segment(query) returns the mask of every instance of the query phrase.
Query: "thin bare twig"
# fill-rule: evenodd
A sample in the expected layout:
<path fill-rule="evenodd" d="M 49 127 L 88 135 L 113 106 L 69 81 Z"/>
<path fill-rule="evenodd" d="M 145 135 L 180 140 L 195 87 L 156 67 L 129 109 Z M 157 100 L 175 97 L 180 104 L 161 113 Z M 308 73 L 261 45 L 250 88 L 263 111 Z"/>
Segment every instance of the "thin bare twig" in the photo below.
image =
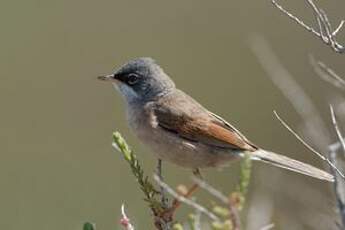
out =
<path fill-rule="evenodd" d="M 332 168 L 344 179 L 345 179 L 345 177 L 343 173 L 327 158 L 312 147 L 297 134 L 282 118 L 278 115 L 276 111 L 274 111 L 274 113 L 277 118 L 285 128 L 293 134 L 304 146 L 316 155 L 322 160 L 324 161 Z"/>
<path fill-rule="evenodd" d="M 339 32 L 342 28 L 345 23 L 343 19 L 336 28 L 337 29 L 333 30 L 330 22 L 326 13 L 313 2 L 313 0 L 305 0 L 310 7 L 313 11 L 318 25 L 318 31 L 305 23 L 300 19 L 296 16 L 291 13 L 282 6 L 278 4 L 276 0 L 271 0 L 275 7 L 276 7 L 282 12 L 295 22 L 301 26 L 309 32 L 313 34 L 323 41 L 326 45 L 330 46 L 335 52 L 340 53 L 344 53 L 345 47 L 338 42 L 335 37 Z"/>
<path fill-rule="evenodd" d="M 238 210 L 231 202 L 231 200 L 220 191 L 215 188 L 209 184 L 207 182 L 196 177 L 192 177 L 192 180 L 202 188 L 206 191 L 208 192 L 219 200 L 223 203 L 228 206 L 230 212 L 230 216 L 233 227 L 234 230 L 241 229 L 241 225 L 240 216 Z"/>
<path fill-rule="evenodd" d="M 185 197 L 180 195 L 175 191 L 168 185 L 162 181 L 160 180 L 159 176 L 155 175 L 154 174 L 154 179 L 157 183 L 160 186 L 164 188 L 164 190 L 176 199 L 181 202 L 195 209 L 200 211 L 203 214 L 208 217 L 212 220 L 218 222 L 220 221 L 220 219 L 206 208 L 195 202 Z"/>
<path fill-rule="evenodd" d="M 121 209 L 122 218 L 121 218 L 120 222 L 121 226 L 123 226 L 125 230 L 134 230 L 134 228 L 130 221 L 130 220 L 127 215 L 126 216 L 124 204 L 122 204 Z"/>
<path fill-rule="evenodd" d="M 345 89 L 345 80 L 341 77 L 333 70 L 327 66 L 327 65 L 320 61 L 316 61 L 314 57 L 310 55 L 310 62 L 314 70 L 320 77 L 322 79 L 328 82 L 334 86 L 343 90 Z"/>
<path fill-rule="evenodd" d="M 339 31 L 340 31 L 343 26 L 345 22 L 345 20 L 342 20 L 336 29 L 333 31 L 332 35 L 335 36 L 336 36 Z"/>
<path fill-rule="evenodd" d="M 272 3 L 281 11 L 294 21 L 298 24 L 300 25 L 308 31 L 319 37 L 320 37 L 320 33 L 316 31 L 316 30 L 311 27 L 307 25 L 300 19 L 292 14 L 287 10 L 280 5 L 274 0 L 272 0 Z"/>
<path fill-rule="evenodd" d="M 229 200 L 229 198 L 223 194 L 223 193 L 212 186 L 205 181 L 193 176 L 192 178 L 193 182 L 194 182 L 200 186 L 200 187 L 208 192 L 222 202 L 222 203 L 227 204 L 228 204 Z"/>

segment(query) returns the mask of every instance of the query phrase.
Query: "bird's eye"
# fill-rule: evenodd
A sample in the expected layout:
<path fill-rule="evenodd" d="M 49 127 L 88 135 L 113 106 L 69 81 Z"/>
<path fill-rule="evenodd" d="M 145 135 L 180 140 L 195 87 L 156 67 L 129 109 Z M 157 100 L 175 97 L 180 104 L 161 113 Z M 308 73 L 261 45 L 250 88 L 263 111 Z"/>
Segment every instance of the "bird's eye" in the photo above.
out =
<path fill-rule="evenodd" d="M 127 82 L 129 85 L 133 85 L 137 83 L 139 79 L 139 76 L 136 74 L 132 73 L 128 75 Z"/>

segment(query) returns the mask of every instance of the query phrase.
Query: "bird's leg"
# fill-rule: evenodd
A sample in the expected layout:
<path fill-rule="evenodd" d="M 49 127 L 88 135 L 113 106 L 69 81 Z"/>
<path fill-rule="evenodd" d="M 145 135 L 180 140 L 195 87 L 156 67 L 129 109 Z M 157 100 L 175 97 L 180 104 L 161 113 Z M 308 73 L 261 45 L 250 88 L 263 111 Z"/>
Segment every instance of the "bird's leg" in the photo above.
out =
<path fill-rule="evenodd" d="M 166 195 L 166 194 L 165 190 L 163 186 L 160 186 L 161 203 L 162 211 L 161 213 L 157 213 L 158 215 L 155 214 L 156 217 L 158 217 L 155 222 L 157 229 L 171 229 L 171 226 L 173 218 L 173 213 L 169 212 L 172 207 L 170 207 L 169 200 Z M 162 168 L 162 160 L 158 158 L 156 170 L 156 174 L 159 178 L 162 182 L 163 181 Z"/>
<path fill-rule="evenodd" d="M 168 197 L 167 199 L 166 194 L 164 189 L 161 185 L 160 187 L 160 190 L 161 200 L 163 208 L 163 209 L 167 209 L 169 208 L 168 205 L 169 207 L 168 201 L 169 203 Z M 161 181 L 163 181 L 162 168 L 162 160 L 160 159 L 158 159 L 157 164 L 156 173 Z"/>

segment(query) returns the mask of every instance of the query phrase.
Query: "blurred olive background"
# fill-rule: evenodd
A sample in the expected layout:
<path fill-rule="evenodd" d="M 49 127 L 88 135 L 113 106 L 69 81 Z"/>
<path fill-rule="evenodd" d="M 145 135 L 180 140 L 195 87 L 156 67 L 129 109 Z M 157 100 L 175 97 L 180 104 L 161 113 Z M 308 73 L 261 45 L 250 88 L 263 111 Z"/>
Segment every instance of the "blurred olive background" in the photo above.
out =
<path fill-rule="evenodd" d="M 97 222 L 98 229 L 119 229 L 120 204 L 125 203 L 127 211 L 138 229 L 152 229 L 152 220 L 132 175 L 120 154 L 111 148 L 111 135 L 114 130 L 119 130 L 127 139 L 141 160 L 148 175 L 154 173 L 155 159 L 133 136 L 126 124 L 123 100 L 110 85 L 97 81 L 96 76 L 110 73 L 129 59 L 142 56 L 150 56 L 156 59 L 181 89 L 185 90 L 211 110 L 224 117 L 242 130 L 251 140 L 259 145 L 321 167 L 321 162 L 297 142 L 279 123 L 273 116 L 272 110 L 277 110 L 293 127 L 298 127 L 302 121 L 289 102 L 272 83 L 251 50 L 249 44 L 250 38 L 257 33 L 264 36 L 283 63 L 321 111 L 331 128 L 328 104 L 338 92 L 318 78 L 309 65 L 308 54 L 312 53 L 340 73 L 345 73 L 344 56 L 336 54 L 318 40 L 284 16 L 268 1 L 142 1 L 122 0 L 88 1 L 75 0 L 45 1 L 39 0 L 17 1 L 2 1 L 0 12 L 1 37 L 0 50 L 0 110 L 0 228 L 9 230 L 26 229 L 81 229 L 83 221 Z M 330 184 L 257 163 L 254 168 L 247 206 L 256 205 L 253 197 L 261 194 L 267 198 L 271 205 L 272 217 L 277 229 L 325 229 L 333 224 L 336 214 Z M 206 179 L 224 192 L 231 192 L 237 184 L 239 163 L 235 163 L 230 167 L 220 171 L 212 169 L 204 172 Z M 189 179 L 190 171 L 165 163 L 164 170 L 166 181 L 173 186 L 182 183 L 192 183 Z M 302 1 L 283 4 L 308 22 L 313 23 L 312 13 Z M 323 5 L 331 18 L 336 22 L 343 16 L 344 2 L 331 1 Z M 208 203 L 209 197 L 200 191 L 200 202 Z M 178 218 L 183 221 L 190 210 L 184 208 Z M 343 32 L 339 39 L 345 41 Z"/>

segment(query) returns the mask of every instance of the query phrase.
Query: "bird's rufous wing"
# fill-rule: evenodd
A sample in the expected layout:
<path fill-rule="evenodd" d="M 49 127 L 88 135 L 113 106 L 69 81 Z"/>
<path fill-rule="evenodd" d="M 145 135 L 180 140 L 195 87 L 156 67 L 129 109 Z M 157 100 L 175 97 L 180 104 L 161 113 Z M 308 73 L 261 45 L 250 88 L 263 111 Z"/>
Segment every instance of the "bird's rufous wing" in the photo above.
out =
<path fill-rule="evenodd" d="M 257 149 L 257 147 L 249 142 L 242 134 L 220 117 L 209 112 L 205 108 L 205 111 L 197 111 L 193 114 L 178 106 L 167 106 L 161 105 L 154 108 L 153 112 L 158 126 L 166 130 L 190 141 L 197 142 L 217 147 L 241 150 L 253 151 Z"/>

